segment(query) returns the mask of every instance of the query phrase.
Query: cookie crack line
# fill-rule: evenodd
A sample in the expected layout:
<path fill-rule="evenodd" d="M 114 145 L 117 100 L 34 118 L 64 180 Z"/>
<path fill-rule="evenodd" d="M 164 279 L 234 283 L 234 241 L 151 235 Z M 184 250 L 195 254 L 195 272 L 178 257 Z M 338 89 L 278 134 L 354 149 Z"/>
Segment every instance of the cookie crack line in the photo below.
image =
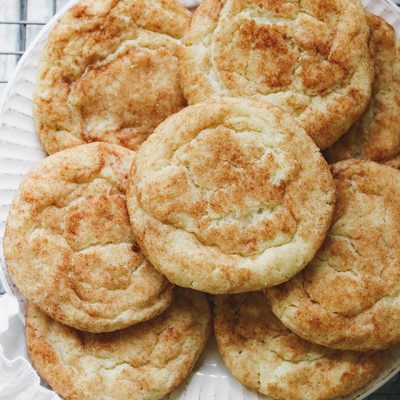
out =
<path fill-rule="evenodd" d="M 287 362 L 296 365 L 303 364 L 301 363 L 310 364 L 316 362 L 324 358 L 328 358 L 330 354 L 322 354 L 321 356 L 311 359 L 300 359 L 296 361 L 289 358 L 285 358 L 282 354 L 275 350 L 270 346 L 268 346 L 268 341 L 255 337 L 249 337 L 245 336 L 236 329 L 241 312 L 242 308 L 245 304 L 245 299 L 241 304 L 237 305 L 238 311 L 234 313 L 233 321 L 229 324 L 232 332 L 234 332 L 241 340 L 245 342 L 252 341 L 258 342 L 264 346 L 266 350 L 274 354 L 279 359 L 283 362 Z M 275 335 L 271 336 L 272 341 L 281 338 L 285 338 L 289 336 L 295 336 L 295 334 L 289 331 L 285 334 L 275 332 Z M 338 352 L 333 350 L 332 352 Z"/>
<path fill-rule="evenodd" d="M 172 227 L 176 229 L 184 232 L 190 235 L 194 238 L 196 242 L 201 244 L 203 247 L 217 248 L 224 254 L 228 256 L 232 256 L 239 257 L 243 260 L 250 259 L 254 260 L 261 256 L 270 249 L 274 248 L 274 249 L 285 246 L 290 242 L 283 243 L 276 245 L 267 247 L 261 252 L 257 254 L 249 256 L 245 256 L 240 253 L 236 252 L 223 252 L 220 246 L 216 244 L 204 242 L 196 233 L 182 228 L 175 224 L 171 223 L 167 223 L 155 217 L 145 208 L 138 197 L 137 202 L 141 205 L 143 213 L 148 217 L 156 219 L 160 223 L 164 225 Z M 296 223 L 296 228 L 293 234 L 293 238 L 297 235 L 298 229 L 298 223 Z M 219 268 L 217 267 L 214 269 L 216 270 Z"/>
<path fill-rule="evenodd" d="M 98 304 L 100 305 L 104 305 L 104 301 L 89 301 L 85 299 L 78 293 L 74 283 L 71 280 L 70 275 L 66 274 L 66 278 L 69 282 L 69 286 L 81 303 L 86 304 L 90 306 Z M 168 283 L 164 282 L 160 287 L 158 291 L 150 298 L 146 302 L 146 303 L 153 300 L 158 296 L 164 292 L 169 289 Z M 130 284 L 126 289 L 110 289 L 101 285 L 95 288 L 98 290 L 104 289 L 110 292 L 125 292 L 129 290 L 131 286 Z M 130 275 L 134 274 L 137 271 L 144 266 L 147 261 L 145 258 L 141 263 L 134 267 L 133 271 L 130 271 Z M 118 309 L 118 315 L 124 312 L 132 309 L 132 303 L 128 302 L 126 307 Z M 142 310 L 143 308 L 143 300 L 139 299 L 136 303 L 140 306 L 139 309 Z M 110 317 L 102 315 L 101 319 L 115 319 L 119 315 Z M 146 306 L 146 308 L 150 308 L 154 306 L 153 303 Z M 131 301 L 134 296 L 129 299 Z M 86 309 L 85 312 L 89 312 Z"/>
<path fill-rule="evenodd" d="M 285 357 L 279 352 L 268 345 L 268 341 L 256 338 L 248 338 L 240 334 L 238 334 L 245 342 L 251 341 L 255 341 L 263 345 L 267 351 L 274 354 L 281 362 L 288 363 L 295 365 L 304 365 L 302 364 L 309 365 L 315 363 L 322 360 L 326 358 L 330 358 L 330 354 L 324 354 L 320 356 L 313 358 L 306 358 L 302 359 L 294 360 L 289 357 Z M 282 334 L 278 337 L 284 337 Z M 333 353 L 338 351 L 333 350 Z M 275 337 L 271 340 L 275 340 Z"/>
<path fill-rule="evenodd" d="M 302 277 L 301 283 L 302 289 L 311 303 L 316 304 L 324 310 L 329 313 L 334 314 L 343 318 L 349 320 L 360 317 L 364 314 L 369 312 L 372 308 L 377 307 L 380 303 L 385 301 L 388 299 L 395 299 L 400 296 L 400 287 L 398 292 L 394 293 L 393 295 L 383 296 L 379 299 L 373 304 L 365 308 L 360 312 L 355 314 L 349 315 L 345 313 L 338 311 L 334 311 L 324 306 L 317 300 L 312 297 L 305 287 L 305 278 Z M 293 307 L 297 309 L 302 308 L 295 304 L 289 304 L 284 307 L 287 308 Z M 301 274 L 305 274 L 302 271 Z"/>
<path fill-rule="evenodd" d="M 134 241 L 126 241 L 122 240 L 120 241 L 115 241 L 99 242 L 95 242 L 91 243 L 84 247 L 79 247 L 79 249 L 74 249 L 71 245 L 70 248 L 76 253 L 81 253 L 93 248 L 107 248 L 114 245 L 117 246 L 122 244 L 126 244 L 132 246 L 134 245 Z M 135 253 L 137 253 L 136 250 Z"/>
<path fill-rule="evenodd" d="M 68 193 L 68 196 L 75 192 L 79 193 L 79 189 L 84 185 L 88 185 L 92 184 L 95 180 L 99 179 L 104 181 L 108 183 L 111 189 L 117 190 L 119 194 L 103 193 L 98 193 L 95 195 L 88 194 L 87 196 L 81 194 L 73 197 L 67 204 L 63 205 L 57 205 L 58 199 L 50 204 L 40 208 L 40 209 L 35 211 L 36 215 L 40 215 L 50 208 L 55 208 L 59 210 L 64 210 L 76 204 L 80 201 L 91 199 L 105 195 L 106 196 L 114 196 L 118 195 L 126 198 L 126 193 L 118 187 L 118 184 L 110 180 L 106 177 L 101 175 L 101 171 L 96 176 L 88 180 L 83 180 L 79 182 L 73 181 L 65 181 L 68 183 L 72 183 L 78 186 L 74 188 Z M 37 230 L 42 229 L 46 231 L 50 231 L 56 236 L 64 236 L 50 227 L 44 225 L 43 222 L 45 221 L 40 221 L 33 224 L 29 237 Z M 105 168 L 103 166 L 101 169 Z"/>
<path fill-rule="evenodd" d="M 154 52 L 160 49 L 168 49 L 172 44 L 176 45 L 180 45 L 181 41 L 170 36 L 159 32 L 140 27 L 140 31 L 137 36 L 123 40 L 115 51 L 109 54 L 98 60 L 94 63 L 86 66 L 84 71 L 79 78 L 71 81 L 70 85 L 72 86 L 91 70 L 107 66 L 116 60 L 117 58 L 125 56 L 130 50 L 135 49 L 142 49 L 150 52 Z M 165 37 L 172 42 L 170 43 L 158 43 L 150 44 L 150 39 L 146 44 L 146 38 L 140 37 L 140 34 L 144 32 L 146 33 L 150 32 L 160 36 L 164 39 Z"/>
<path fill-rule="evenodd" d="M 68 196 L 75 192 L 79 192 L 80 187 L 84 185 L 88 185 L 92 184 L 96 180 L 103 180 L 109 184 L 109 188 L 118 191 L 118 194 L 106 193 L 101 192 L 94 195 L 87 195 L 89 196 L 82 195 L 78 195 L 72 198 L 67 204 L 63 205 L 57 205 L 58 201 L 52 201 L 51 204 L 42 207 L 35 211 L 37 214 L 41 214 L 49 208 L 53 207 L 61 210 L 71 206 L 73 203 L 77 203 L 78 201 L 90 199 L 101 196 L 113 196 L 118 195 L 126 197 L 126 192 L 120 189 L 118 183 L 111 181 L 106 177 L 99 174 L 94 177 L 94 178 L 86 180 L 76 181 L 64 180 L 64 182 L 76 185 L 78 186 L 74 188 L 68 193 Z M 43 228 L 45 228 L 41 225 L 37 225 Z"/>
<path fill-rule="evenodd" d="M 349 273 L 359 280 L 358 279 L 360 276 L 357 271 L 355 271 L 349 267 L 345 269 L 338 269 L 338 267 L 336 267 L 334 263 L 333 263 L 328 259 L 324 259 L 316 255 L 315 260 L 318 261 L 323 264 L 327 264 L 330 268 L 339 274 L 344 273 Z M 360 286 L 364 286 L 360 283 L 362 282 L 359 282 Z"/>
<path fill-rule="evenodd" d="M 178 359 L 186 357 L 189 349 L 184 351 L 172 358 L 167 360 L 164 364 L 160 365 L 154 364 L 151 358 L 160 340 L 160 337 L 168 327 L 160 327 L 157 332 L 156 336 L 157 336 L 156 342 L 152 345 L 152 349 L 148 353 L 146 359 L 141 362 L 134 363 L 128 360 L 116 362 L 111 365 L 99 365 L 98 369 L 101 369 L 107 371 L 112 371 L 121 366 L 125 365 L 133 370 L 140 368 L 148 368 L 161 370 L 166 368 L 170 364 L 174 364 Z M 80 370 L 77 365 L 66 362 L 63 351 L 59 349 L 58 341 L 52 341 L 57 351 L 57 355 L 62 359 L 64 364 L 73 367 L 76 371 Z M 98 363 L 101 364 L 105 362 L 109 363 L 110 359 L 107 355 L 103 357 L 98 354 L 89 354 L 90 357 L 95 358 Z M 75 330 L 78 334 L 78 337 L 83 347 L 85 347 L 85 340 L 81 336 L 81 331 Z M 85 371 L 85 375 L 92 375 L 97 376 L 97 372 L 91 372 Z M 185 344 L 192 339 L 190 336 L 185 336 L 184 340 Z M 185 345 L 181 346 L 184 350 Z M 102 333 L 106 335 L 111 333 Z"/>

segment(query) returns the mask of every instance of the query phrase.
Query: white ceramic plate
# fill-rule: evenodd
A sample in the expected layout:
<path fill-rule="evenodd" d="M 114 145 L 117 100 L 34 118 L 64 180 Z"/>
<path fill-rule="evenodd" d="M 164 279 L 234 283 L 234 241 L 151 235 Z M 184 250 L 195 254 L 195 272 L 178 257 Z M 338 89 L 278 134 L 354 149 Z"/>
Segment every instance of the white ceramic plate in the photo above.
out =
<path fill-rule="evenodd" d="M 53 18 L 49 22 L 38 35 L 19 62 L 14 75 L 5 91 L 0 111 L 0 252 L 2 267 L 0 271 L 0 277 L 7 292 L 17 297 L 23 310 L 24 300 L 7 274 L 5 266 L 2 245 L 5 223 L 10 205 L 19 184 L 24 174 L 35 164 L 46 156 L 35 132 L 32 115 L 32 97 L 36 79 L 38 60 L 45 41 L 49 32 L 63 13 L 79 0 L 73 0 Z M 197 368 L 184 387 L 170 395 L 169 399 L 192 400 L 244 400 L 267 399 L 247 390 L 235 380 L 224 366 L 216 347 L 215 342 L 211 341 L 207 350 L 198 364 Z M 377 378 L 361 390 L 340 400 L 362 400 L 383 385 L 400 370 L 400 347 L 394 351 L 395 359 L 388 364 Z M 395 27 L 396 31 L 400 36 L 400 12 L 397 6 L 389 0 L 363 0 L 365 5 L 369 11 L 384 18 Z M 187 6 L 192 6 L 201 1 L 195 0 L 182 0 Z M 24 321 L 23 312 L 18 315 Z M 23 336 L 17 340 L 24 340 Z"/>

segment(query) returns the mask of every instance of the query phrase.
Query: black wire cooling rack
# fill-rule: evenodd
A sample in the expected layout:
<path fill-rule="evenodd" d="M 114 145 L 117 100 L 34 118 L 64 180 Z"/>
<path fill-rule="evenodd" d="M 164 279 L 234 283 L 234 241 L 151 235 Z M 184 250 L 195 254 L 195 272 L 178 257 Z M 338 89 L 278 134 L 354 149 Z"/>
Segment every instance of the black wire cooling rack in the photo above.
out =
<path fill-rule="evenodd" d="M 67 0 L 0 0 L 0 97 L 18 61 L 31 41 L 38 32 L 57 11 L 69 1 Z M 377 392 L 369 397 L 368 400 L 400 400 L 400 377 L 398 376 L 389 382 Z M 0 295 L 4 292 L 0 283 Z M 400 6 L 400 0 L 396 1 Z"/>
<path fill-rule="evenodd" d="M 0 97 L 12 74 L 18 61 L 31 41 L 40 30 L 57 11 L 69 1 L 67 0 L 0 0 Z"/>

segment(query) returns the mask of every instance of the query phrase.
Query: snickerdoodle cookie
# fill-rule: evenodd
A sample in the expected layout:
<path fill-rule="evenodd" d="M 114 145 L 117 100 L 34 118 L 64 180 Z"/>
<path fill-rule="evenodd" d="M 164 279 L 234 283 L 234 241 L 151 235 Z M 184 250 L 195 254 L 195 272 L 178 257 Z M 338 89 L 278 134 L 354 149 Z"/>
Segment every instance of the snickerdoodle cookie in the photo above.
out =
<path fill-rule="evenodd" d="M 40 64 L 40 70 L 34 100 L 34 112 L 36 128 L 46 151 L 50 154 L 77 145 L 95 141 L 103 141 L 118 144 L 134 150 L 140 145 L 161 121 L 186 105 L 181 91 L 178 76 L 178 57 L 182 47 L 180 39 L 188 23 L 190 13 L 176 0 L 85 0 L 72 8 L 63 16 L 49 36 Z"/>
<path fill-rule="evenodd" d="M 377 161 L 386 160 L 397 154 L 400 150 L 400 48 L 394 28 L 381 18 L 368 13 L 368 20 L 371 31 L 370 45 L 375 58 L 375 77 L 372 88 L 372 96 L 367 110 L 345 135 L 340 138 L 335 144 L 326 151 L 327 158 L 332 162 L 352 158 L 362 158 Z"/>
<path fill-rule="evenodd" d="M 177 289 L 173 305 L 159 317 L 125 329 L 110 333 L 94 334 L 79 331 L 61 324 L 50 318 L 30 303 L 27 312 L 26 336 L 29 355 L 35 368 L 54 390 L 66 399 L 73 400 L 97 400 L 102 399 L 125 400 L 154 400 L 162 398 L 184 381 L 190 373 L 206 344 L 210 333 L 211 319 L 209 305 L 205 295 L 186 289 Z"/>
<path fill-rule="evenodd" d="M 125 197 L 128 173 L 135 153 L 120 146 L 103 143 L 92 143 L 65 150 L 43 160 L 24 177 L 8 216 L 4 242 L 4 250 L 8 270 L 17 286 L 28 299 L 56 320 L 79 329 L 92 332 L 113 331 L 156 316 L 165 310 L 172 302 L 172 287 L 167 281 L 147 260 L 132 237 Z"/>
<path fill-rule="evenodd" d="M 335 189 L 329 169 L 316 145 L 290 115 L 278 107 L 242 98 L 221 98 L 208 101 L 186 108 L 163 122 L 141 147 L 133 164 L 127 198 L 128 209 L 135 237 L 152 264 L 172 282 L 182 286 L 213 293 L 228 293 L 250 291 L 278 284 L 287 280 L 308 264 L 325 238 L 334 208 Z"/>
<path fill-rule="evenodd" d="M 349 160 L 332 165 L 332 171 L 337 190 L 337 202 L 332 225 L 325 242 L 311 263 L 290 281 L 268 291 L 273 311 L 286 326 L 304 339 L 326 346 L 339 349 L 365 351 L 384 348 L 400 343 L 400 248 L 398 244 L 400 233 L 400 171 L 371 161 Z"/>
<path fill-rule="evenodd" d="M 216 305 L 215 309 L 214 324 L 218 346 L 225 363 L 235 377 L 247 387 L 278 400 L 327 400 L 346 395 L 363 386 L 376 376 L 389 356 L 385 351 L 370 354 L 333 350 L 307 342 L 283 326 L 281 322 L 274 316 L 263 292 L 257 292 L 228 296 L 216 296 L 215 301 Z"/>
<path fill-rule="evenodd" d="M 273 0 L 205 0 L 195 12 L 184 38 L 185 52 L 181 63 L 183 91 L 190 104 L 197 103 L 212 95 L 253 97 L 282 106 L 292 113 L 321 149 L 327 148 L 346 132 L 355 121 L 364 111 L 370 98 L 373 75 L 373 63 L 368 47 L 369 30 L 365 11 L 359 0 Z"/>

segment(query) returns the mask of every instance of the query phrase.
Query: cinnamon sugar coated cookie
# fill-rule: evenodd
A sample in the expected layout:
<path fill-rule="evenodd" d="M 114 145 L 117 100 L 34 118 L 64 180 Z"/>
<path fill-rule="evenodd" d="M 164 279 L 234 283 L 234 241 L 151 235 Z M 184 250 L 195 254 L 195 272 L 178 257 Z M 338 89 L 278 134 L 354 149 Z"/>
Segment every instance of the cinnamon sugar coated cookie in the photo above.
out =
<path fill-rule="evenodd" d="M 95 141 L 103 141 L 118 144 L 134 150 L 140 145 L 161 121 L 186 105 L 178 79 L 178 57 L 182 47 L 180 40 L 187 25 L 190 14 L 177 0 L 85 0 L 68 10 L 50 34 L 40 62 L 39 75 L 34 98 L 34 114 L 36 127 L 45 150 L 50 154 L 72 146 Z"/>
<path fill-rule="evenodd" d="M 400 249 L 398 243 L 400 232 L 400 171 L 374 162 L 357 160 L 346 160 L 333 165 L 332 170 L 337 190 L 337 201 L 333 222 L 324 244 L 311 263 L 299 274 L 290 281 L 268 291 L 273 311 L 287 327 L 303 338 L 325 346 L 339 349 L 365 351 L 386 348 L 400 343 Z"/>
<path fill-rule="evenodd" d="M 185 50 L 181 65 L 183 90 L 189 104 L 197 103 L 212 95 L 225 96 L 245 96 L 279 105 L 289 110 L 321 149 L 327 148 L 349 129 L 354 122 L 364 111 L 369 101 L 373 76 L 373 65 L 368 46 L 369 31 L 364 8 L 359 0 L 204 0 L 192 17 L 190 26 L 184 37 Z"/>
<path fill-rule="evenodd" d="M 29 356 L 38 372 L 58 394 L 69 400 L 97 400 L 102 399 L 125 400 L 155 400 L 160 399 L 180 385 L 189 375 L 205 346 L 209 337 L 211 325 L 210 309 L 206 298 L 203 294 L 183 289 L 177 289 L 174 301 L 170 308 L 159 317 L 132 327 L 112 333 L 92 334 L 75 330 L 57 322 L 47 316 L 34 306 L 29 304 L 26 319 L 26 336 Z"/>
<path fill-rule="evenodd" d="M 359 158 L 377 161 L 385 160 L 394 156 L 400 151 L 400 46 L 394 28 L 383 19 L 369 13 L 368 22 L 371 29 L 370 45 L 374 54 L 375 68 L 375 77 L 372 89 L 372 97 L 366 111 L 346 134 L 341 137 L 335 144 L 326 151 L 327 158 L 332 162 L 352 158 Z"/>
<path fill-rule="evenodd" d="M 400 170 L 400 154 L 399 154 L 394 157 L 386 161 L 385 164 L 394 168 Z"/>
<path fill-rule="evenodd" d="M 120 146 L 103 143 L 92 143 L 62 151 L 43 160 L 24 177 L 13 203 L 8 217 L 4 241 L 4 251 L 8 270 L 16 285 L 29 300 L 55 319 L 67 325 L 90 332 L 114 331 L 157 316 L 169 306 L 172 300 L 172 287 L 164 277 L 157 272 L 144 256 L 132 237 L 125 197 L 128 173 L 135 153 Z"/>
<path fill-rule="evenodd" d="M 216 296 L 215 301 L 214 325 L 218 346 L 225 363 L 235 377 L 246 386 L 276 400 L 331 400 L 348 394 L 362 387 L 375 377 L 389 357 L 389 353 L 383 352 L 365 354 L 348 351 L 336 351 L 313 344 L 302 339 L 284 327 L 274 315 L 263 293 L 259 292 L 228 296 Z"/>
<path fill-rule="evenodd" d="M 127 198 L 128 209 L 135 237 L 152 264 L 173 283 L 211 293 L 230 293 L 256 290 L 288 280 L 310 261 L 323 241 L 331 220 L 335 195 L 334 185 L 327 165 L 316 145 L 288 113 L 277 107 L 244 99 L 222 98 L 207 101 L 184 109 L 162 123 L 141 147 L 133 164 Z"/>

